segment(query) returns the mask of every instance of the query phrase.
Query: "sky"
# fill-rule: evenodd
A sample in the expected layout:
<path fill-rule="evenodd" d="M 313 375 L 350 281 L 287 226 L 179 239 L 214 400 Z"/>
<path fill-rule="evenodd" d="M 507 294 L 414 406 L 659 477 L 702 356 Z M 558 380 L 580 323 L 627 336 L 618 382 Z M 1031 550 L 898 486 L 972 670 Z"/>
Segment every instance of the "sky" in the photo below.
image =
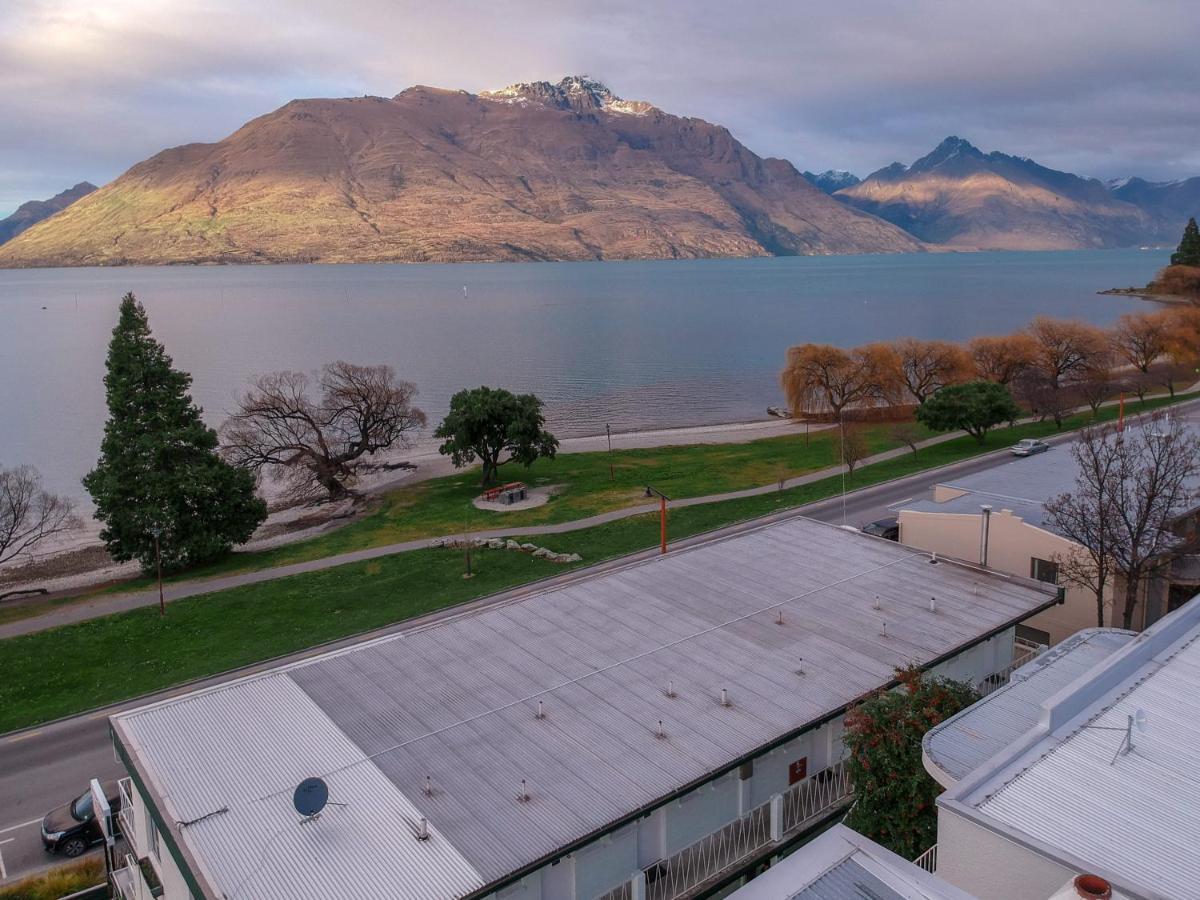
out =
<path fill-rule="evenodd" d="M 426 0 L 0 0 L 0 217 L 27 199 L 45 198 L 83 179 L 101 185 L 160 149 L 189 142 L 218 140 L 248 120 L 298 97 L 392 95 L 415 83 L 476 91 L 585 72 L 603 81 L 618 95 L 721 124 L 759 155 L 787 157 L 800 169 L 846 168 L 862 176 L 895 160 L 910 162 L 953 133 L 983 148 L 1032 158 L 1045 165 L 1102 178 L 1133 175 L 1162 180 L 1200 175 L 1200 19 L 1194 0 L 906 0 L 758 0 L 659 0 L 437 2 Z"/>

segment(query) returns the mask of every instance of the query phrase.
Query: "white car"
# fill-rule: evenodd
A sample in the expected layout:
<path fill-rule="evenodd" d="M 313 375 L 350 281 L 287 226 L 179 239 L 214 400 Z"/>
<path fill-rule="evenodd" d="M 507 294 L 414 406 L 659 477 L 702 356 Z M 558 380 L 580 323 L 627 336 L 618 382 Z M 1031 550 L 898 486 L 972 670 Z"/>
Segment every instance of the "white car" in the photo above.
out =
<path fill-rule="evenodd" d="M 1020 457 L 1025 457 L 1046 451 L 1050 449 L 1050 445 L 1043 441 L 1035 439 L 1023 439 L 1011 447 L 1010 451 L 1012 455 Z"/>

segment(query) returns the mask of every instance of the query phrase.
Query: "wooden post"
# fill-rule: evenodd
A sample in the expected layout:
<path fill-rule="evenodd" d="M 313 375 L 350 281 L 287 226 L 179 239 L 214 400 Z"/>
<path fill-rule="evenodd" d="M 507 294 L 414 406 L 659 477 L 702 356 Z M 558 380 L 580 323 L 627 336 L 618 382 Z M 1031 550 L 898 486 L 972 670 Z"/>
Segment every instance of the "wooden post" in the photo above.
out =
<path fill-rule="evenodd" d="M 608 447 L 608 458 L 610 473 L 610 482 L 615 480 L 612 458 L 611 433 L 611 425 L 606 423 L 606 432 Z"/>
<path fill-rule="evenodd" d="M 1124 415 L 1125 395 L 1123 391 L 1119 396 L 1119 409 L 1118 430 L 1119 434 L 1123 432 L 1124 422 Z"/>
<path fill-rule="evenodd" d="M 665 555 L 667 552 L 667 513 L 666 498 L 660 495 L 660 538 L 661 554 Z"/>

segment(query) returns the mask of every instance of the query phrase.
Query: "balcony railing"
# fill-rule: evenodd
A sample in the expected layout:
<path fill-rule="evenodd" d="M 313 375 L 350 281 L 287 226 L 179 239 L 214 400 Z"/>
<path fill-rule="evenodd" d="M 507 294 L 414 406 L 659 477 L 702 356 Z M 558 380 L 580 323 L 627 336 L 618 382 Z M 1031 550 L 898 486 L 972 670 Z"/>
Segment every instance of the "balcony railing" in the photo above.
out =
<path fill-rule="evenodd" d="M 134 792 L 130 778 L 127 777 L 119 780 L 118 785 L 120 796 L 120 808 L 118 817 L 121 834 L 135 855 L 140 854 L 140 849 L 137 845 L 136 816 L 136 808 L 134 802 Z"/>
<path fill-rule="evenodd" d="M 914 864 L 924 870 L 932 874 L 936 874 L 937 858 L 937 845 L 936 843 L 915 859 Z"/>
<path fill-rule="evenodd" d="M 120 900 L 153 900 L 154 894 L 137 860 L 129 853 L 124 858 L 125 864 L 111 873 L 111 880 L 114 892 L 114 897 Z"/>
<path fill-rule="evenodd" d="M 666 859 L 659 862 L 603 895 L 601 900 L 678 900 L 694 895 L 713 882 L 807 826 L 814 824 L 849 801 L 853 791 L 844 763 L 838 763 L 766 802 Z"/>
<path fill-rule="evenodd" d="M 1014 657 L 1012 662 L 1007 666 L 981 680 L 977 686 L 980 696 L 984 697 L 1009 683 L 1012 673 L 1039 655 L 1047 649 L 1045 645 L 1031 643 L 1017 639 L 1014 643 Z"/>

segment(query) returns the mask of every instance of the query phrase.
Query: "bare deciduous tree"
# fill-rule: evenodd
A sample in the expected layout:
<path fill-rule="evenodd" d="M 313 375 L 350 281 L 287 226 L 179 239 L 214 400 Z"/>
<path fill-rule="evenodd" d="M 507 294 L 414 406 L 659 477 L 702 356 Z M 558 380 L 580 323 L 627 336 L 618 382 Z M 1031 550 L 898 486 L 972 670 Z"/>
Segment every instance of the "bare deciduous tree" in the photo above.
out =
<path fill-rule="evenodd" d="M 902 422 L 894 425 L 889 429 L 889 435 L 895 441 L 909 448 L 914 455 L 918 454 L 919 444 L 927 435 L 915 422 Z"/>
<path fill-rule="evenodd" d="M 1033 365 L 1036 353 L 1036 344 L 1029 335 L 1019 332 L 1015 334 L 1000 336 L 983 336 L 972 339 L 968 344 L 968 350 L 980 377 L 1008 386 L 1021 373 Z"/>
<path fill-rule="evenodd" d="M 309 395 L 314 379 L 299 372 L 277 372 L 260 377 L 239 403 L 239 409 L 222 427 L 223 453 L 230 461 L 256 471 L 270 470 L 282 476 L 295 499 L 314 499 L 323 491 L 330 500 L 347 496 L 365 456 L 397 446 L 408 446 L 408 433 L 426 423 L 425 413 L 411 404 L 418 391 L 412 383 L 396 380 L 394 370 L 387 365 L 362 366 L 340 361 L 325 366 L 314 380 L 321 396 L 314 398 Z"/>
<path fill-rule="evenodd" d="M 1067 377 L 1085 368 L 1091 358 L 1101 351 L 1105 344 L 1103 334 L 1097 329 L 1084 323 L 1039 316 L 1033 320 L 1027 332 L 1035 344 L 1034 364 L 1052 388 L 1058 388 Z"/>
<path fill-rule="evenodd" d="M 66 498 L 49 493 L 43 489 L 40 475 L 33 466 L 21 465 L 10 469 L 0 468 L 0 565 L 7 563 L 52 535 L 79 527 L 80 521 L 72 512 L 72 502 Z"/>
<path fill-rule="evenodd" d="M 1170 332 L 1170 317 L 1162 312 L 1128 314 L 1121 316 L 1109 335 L 1109 344 L 1119 359 L 1143 375 L 1147 375 L 1156 361 L 1166 353 Z"/>
<path fill-rule="evenodd" d="M 961 346 L 945 341 L 905 338 L 894 343 L 893 348 L 899 359 L 901 377 L 904 385 L 919 405 L 923 404 L 928 397 L 943 387 L 968 381 L 975 375 L 974 365 L 970 356 Z"/>
<path fill-rule="evenodd" d="M 1102 351 L 1090 359 L 1086 366 L 1077 372 L 1072 380 L 1072 386 L 1077 394 L 1090 408 L 1094 417 L 1098 415 L 1100 407 L 1114 392 L 1116 384 L 1112 374 L 1112 358 L 1108 351 Z"/>
<path fill-rule="evenodd" d="M 1131 628 L 1142 584 L 1146 578 L 1167 565 L 1188 547 L 1175 533 L 1178 520 L 1195 505 L 1200 474 L 1200 439 L 1176 421 L 1157 414 L 1119 431 L 1113 426 L 1085 429 L 1072 445 L 1072 453 L 1079 465 L 1075 489 L 1047 502 L 1047 518 L 1070 539 L 1083 547 L 1089 558 L 1078 563 L 1082 571 L 1071 572 L 1079 583 L 1090 577 L 1093 588 L 1100 576 L 1099 567 L 1104 564 L 1123 577 L 1122 627 Z"/>
<path fill-rule="evenodd" d="M 840 460 L 846 467 L 848 475 L 852 475 L 859 464 L 869 455 L 870 451 L 867 441 L 862 429 L 854 425 L 848 425 L 843 423 L 839 429 L 835 444 Z"/>
<path fill-rule="evenodd" d="M 829 345 L 805 344 L 789 348 L 785 369 L 781 376 L 781 384 L 793 413 L 798 415 L 804 412 L 830 412 L 837 416 L 847 407 L 875 405 L 895 392 L 898 369 L 894 355 L 880 344 L 845 350 Z"/>

